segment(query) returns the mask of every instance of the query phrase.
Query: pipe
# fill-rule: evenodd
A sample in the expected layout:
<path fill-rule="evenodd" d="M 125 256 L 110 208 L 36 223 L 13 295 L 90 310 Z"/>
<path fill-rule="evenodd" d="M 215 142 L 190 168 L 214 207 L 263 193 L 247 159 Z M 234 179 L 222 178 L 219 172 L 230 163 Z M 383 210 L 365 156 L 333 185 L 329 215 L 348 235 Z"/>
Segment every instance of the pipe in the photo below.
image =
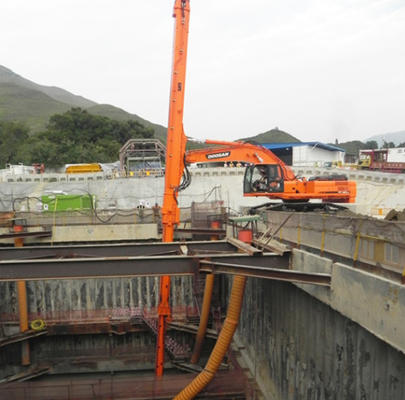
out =
<path fill-rule="evenodd" d="M 17 280 L 18 302 L 19 309 L 20 327 L 20 332 L 24 332 L 28 331 L 28 310 L 26 288 L 26 282 L 22 280 L 18 281 Z M 22 359 L 22 365 L 30 365 L 30 360 L 29 343 L 27 339 L 21 343 Z"/>
<path fill-rule="evenodd" d="M 21 333 L 28 331 L 28 309 L 27 300 L 26 285 L 26 281 L 22 280 L 17 281 L 18 303 L 19 310 L 20 330 Z M 22 365 L 30 365 L 30 352 L 28 339 L 21 342 L 21 349 Z M 20 237 L 14 238 L 14 247 L 23 247 L 24 239 Z M 24 225 L 14 225 L 13 229 L 15 233 L 22 232 L 24 231 Z"/>
<path fill-rule="evenodd" d="M 228 314 L 216 344 L 204 370 L 173 399 L 176 400 L 184 400 L 193 399 L 214 377 L 223 359 L 230 344 L 235 331 L 237 327 L 242 306 L 243 299 L 246 281 L 247 278 L 243 276 L 236 276 L 235 275 L 228 309 Z"/>
<path fill-rule="evenodd" d="M 194 364 L 198 363 L 200 356 L 203 343 L 205 336 L 208 320 L 211 303 L 214 281 L 214 274 L 207 274 L 206 278 L 203 302 L 201 314 L 199 327 L 197 335 L 193 353 L 190 362 Z"/>
<path fill-rule="evenodd" d="M 212 294 L 214 281 L 214 275 L 209 273 L 206 277 L 204 295 L 203 302 L 200 319 L 199 329 L 197 334 L 196 341 L 193 353 L 190 362 L 193 364 L 197 364 L 199 360 L 208 322 L 210 307 L 212 298 Z M 220 221 L 212 221 L 211 228 L 216 229 L 220 229 Z M 211 236 L 211 240 L 214 241 L 218 240 L 218 236 L 216 235 Z"/>
<path fill-rule="evenodd" d="M 16 237 L 14 240 L 14 246 L 17 247 L 23 247 L 24 239 L 21 237 Z M 14 225 L 13 228 L 14 233 L 24 232 L 24 226 L 22 225 Z"/>

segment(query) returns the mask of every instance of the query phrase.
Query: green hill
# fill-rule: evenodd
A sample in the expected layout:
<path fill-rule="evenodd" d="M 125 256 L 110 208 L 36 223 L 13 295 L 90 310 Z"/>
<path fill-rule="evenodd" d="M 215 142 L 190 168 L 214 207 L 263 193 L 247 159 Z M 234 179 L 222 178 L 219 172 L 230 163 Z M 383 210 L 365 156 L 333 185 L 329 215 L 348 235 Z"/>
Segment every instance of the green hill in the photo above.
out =
<path fill-rule="evenodd" d="M 137 115 L 129 113 L 112 105 L 98 103 L 70 93 L 63 89 L 55 87 L 50 87 L 37 84 L 24 78 L 5 67 L 0 65 L 0 119 L 4 121 L 16 121 L 25 123 L 30 128 L 30 135 L 45 130 L 51 115 L 62 114 L 73 108 L 79 107 L 86 110 L 92 115 L 103 116 L 120 121 L 134 120 L 139 122 L 147 128 L 153 128 L 156 138 L 166 143 L 167 128 L 144 119 Z M 255 141 L 259 143 L 280 143 L 301 142 L 296 138 L 281 130 L 276 128 L 249 138 L 238 139 L 246 141 Z M 199 145 L 195 145 L 190 142 L 187 148 L 206 147 Z"/>
<path fill-rule="evenodd" d="M 30 129 L 30 133 L 33 134 L 44 130 L 51 116 L 55 114 L 62 114 L 68 111 L 73 107 L 79 107 L 87 110 L 91 114 L 103 116 L 120 121 L 130 120 L 134 120 L 138 121 L 146 127 L 152 127 L 155 131 L 155 137 L 166 143 L 166 128 L 160 125 L 153 123 L 133 114 L 127 112 L 111 105 L 100 105 L 95 102 L 73 94 L 59 88 L 43 86 L 30 81 L 16 74 L 12 71 L 5 67 L 0 65 L 0 119 L 4 121 L 15 121 L 24 122 Z"/>
<path fill-rule="evenodd" d="M 56 100 L 50 97 L 46 94 L 37 90 L 21 86 L 11 83 L 0 83 L 0 118 L 5 121 L 17 121 L 25 123 L 30 129 L 30 133 L 35 133 L 45 129 L 50 117 L 55 114 L 61 114 L 69 110 L 73 106 Z"/>
<path fill-rule="evenodd" d="M 48 96 L 56 101 L 72 105 L 76 107 L 86 108 L 96 104 L 98 104 L 81 96 L 75 95 L 63 89 L 55 87 L 50 87 L 37 84 L 24 78 L 5 67 L 0 65 L 0 84 L 6 83 L 16 85 L 24 88 L 29 89 L 40 92 Z"/>
<path fill-rule="evenodd" d="M 276 128 L 271 130 L 257 135 L 253 137 L 238 139 L 244 141 L 255 141 L 259 143 L 284 143 L 301 142 L 300 140 L 289 134 Z"/>

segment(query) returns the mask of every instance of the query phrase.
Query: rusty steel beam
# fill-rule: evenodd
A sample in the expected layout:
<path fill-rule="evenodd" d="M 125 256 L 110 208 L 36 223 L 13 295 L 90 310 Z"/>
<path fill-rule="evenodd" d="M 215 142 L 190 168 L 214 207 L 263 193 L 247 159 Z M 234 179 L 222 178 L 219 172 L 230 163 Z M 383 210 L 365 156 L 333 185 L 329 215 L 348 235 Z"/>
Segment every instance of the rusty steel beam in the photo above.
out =
<path fill-rule="evenodd" d="M 262 255 L 263 252 L 257 248 L 254 247 L 250 245 L 235 238 L 230 237 L 226 239 L 228 242 L 238 248 L 238 249 L 251 255 Z"/>
<path fill-rule="evenodd" d="M 199 271 L 199 260 L 209 256 L 205 255 L 182 256 L 178 255 L 172 256 L 141 257 L 119 257 L 85 258 L 39 259 L 7 260 L 0 261 L 0 281 L 33 280 L 62 279 L 98 278 L 147 276 L 180 275 L 196 275 Z M 287 268 L 289 264 L 289 258 L 279 256 L 273 253 L 266 253 L 261 257 L 252 257 L 243 253 L 236 253 L 232 254 L 214 254 L 208 258 L 215 263 L 227 263 L 227 265 L 233 265 L 237 268 L 243 265 L 248 269 L 260 267 L 273 268 Z M 237 269 L 232 273 L 238 273 Z"/>
<path fill-rule="evenodd" d="M 76 321 L 52 323 L 47 323 L 47 336 L 70 335 L 93 334 L 102 334 L 109 333 L 120 335 L 130 332 L 142 332 L 146 331 L 146 327 L 132 325 L 129 320 L 125 321 L 94 321 L 86 322 Z"/>
<path fill-rule="evenodd" d="M 23 382 L 51 372 L 52 368 L 51 366 L 44 366 L 36 365 L 31 368 L 27 370 L 11 376 L 9 376 L 1 380 L 0 379 L 0 384 L 4 383 L 8 383 L 9 384 L 13 382 Z M 12 393 L 9 393 L 10 397 L 8 398 L 12 398 L 14 397 Z M 2 387 L 2 391 L 3 393 L 3 389 Z"/>
<path fill-rule="evenodd" d="M 177 228 L 173 231 L 176 233 L 190 233 L 198 235 L 205 235 L 209 236 L 213 235 L 222 236 L 226 236 L 227 232 L 225 229 L 207 228 Z M 159 233 L 162 233 L 163 229 L 159 227 Z"/>
<path fill-rule="evenodd" d="M 305 283 L 326 286 L 331 286 L 331 274 L 314 273 L 310 273 L 284 269 L 266 268 L 255 266 L 249 266 L 232 264 L 217 262 L 206 260 L 200 260 L 200 271 L 208 272 L 216 274 L 234 274 L 252 277 L 269 279 L 299 283 Z"/>
<path fill-rule="evenodd" d="M 82 257 L 93 257 L 134 256 L 153 256 L 173 254 L 182 254 L 181 247 L 186 246 L 189 253 L 210 252 L 234 252 L 236 248 L 226 241 L 200 241 L 190 242 L 182 242 L 164 243 L 160 242 L 152 243 L 136 243 L 114 244 L 71 245 L 57 245 L 51 246 L 47 245 L 35 246 L 27 246 L 19 248 L 7 247 L 0 248 L 0 259 L 5 260 L 28 259 L 35 259 L 76 257 L 79 255 Z"/>
<path fill-rule="evenodd" d="M 104 278 L 138 276 L 161 276 L 169 273 L 172 275 L 193 275 L 198 272 L 198 265 L 180 257 L 161 257 L 119 257 L 85 258 L 49 259 L 31 260 L 27 259 L 23 260 L 6 260 L 0 262 L 0 281 L 31 280 L 62 279 L 95 278 Z"/>
<path fill-rule="evenodd" d="M 27 382 L 13 382 L 14 378 L 10 376 L 8 385 L 2 385 L 0 397 L 4 399 L 24 399 L 33 398 L 29 394 L 46 393 L 46 399 L 66 399 L 70 398 L 83 399 L 106 398 L 115 399 L 152 399 L 168 400 L 172 399 L 195 378 L 195 374 L 173 373 L 165 375 L 157 382 L 155 376 L 151 373 L 145 373 L 140 367 L 138 371 L 132 371 L 131 375 L 113 374 L 104 374 L 99 371 L 97 376 L 89 374 L 86 379 L 73 375 L 69 379 L 54 374 L 52 380 L 34 380 Z M 212 400 L 221 399 L 237 400 L 246 398 L 245 393 L 252 393 L 251 388 L 244 377 L 240 367 L 237 371 L 219 370 L 214 378 L 198 397 Z M 66 358 L 52 359 L 53 363 L 61 362 L 66 363 Z M 100 358 L 88 359 L 96 365 Z M 133 358 L 128 357 L 128 365 L 133 362 Z M 111 357 L 104 357 L 105 361 L 111 362 Z M 150 354 L 142 354 L 144 358 Z M 141 361 L 136 360 L 140 366 Z"/>
<path fill-rule="evenodd" d="M 198 327 L 199 326 L 186 323 L 184 323 L 176 321 L 170 321 L 169 324 L 169 328 L 190 333 L 196 335 L 198 332 Z M 218 339 L 218 334 L 215 330 L 207 328 L 205 333 L 205 337 L 213 339 Z"/>
<path fill-rule="evenodd" d="M 4 234 L 0 234 L 0 240 L 5 239 L 14 238 L 18 238 L 39 237 L 51 237 L 52 235 L 52 230 L 45 230 L 41 231 L 35 231 L 27 232 L 21 231 L 23 232 L 12 232 Z"/>
<path fill-rule="evenodd" d="M 23 341 L 32 338 L 40 336 L 47 334 L 47 329 L 44 329 L 39 331 L 31 330 L 2 338 L 0 340 L 0 347 L 11 344 L 12 343 Z"/>

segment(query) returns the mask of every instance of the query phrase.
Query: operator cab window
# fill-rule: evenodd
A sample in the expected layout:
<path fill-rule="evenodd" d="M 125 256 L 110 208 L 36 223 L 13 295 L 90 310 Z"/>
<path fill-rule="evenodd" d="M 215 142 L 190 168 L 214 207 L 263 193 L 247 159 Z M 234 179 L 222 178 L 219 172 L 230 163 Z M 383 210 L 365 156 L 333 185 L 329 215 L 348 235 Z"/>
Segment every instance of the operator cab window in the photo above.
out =
<path fill-rule="evenodd" d="M 266 165 L 255 165 L 247 168 L 245 173 L 244 192 L 247 193 L 257 193 L 280 192 L 284 191 L 283 185 L 282 172 L 280 166 L 276 164 L 268 164 Z"/>

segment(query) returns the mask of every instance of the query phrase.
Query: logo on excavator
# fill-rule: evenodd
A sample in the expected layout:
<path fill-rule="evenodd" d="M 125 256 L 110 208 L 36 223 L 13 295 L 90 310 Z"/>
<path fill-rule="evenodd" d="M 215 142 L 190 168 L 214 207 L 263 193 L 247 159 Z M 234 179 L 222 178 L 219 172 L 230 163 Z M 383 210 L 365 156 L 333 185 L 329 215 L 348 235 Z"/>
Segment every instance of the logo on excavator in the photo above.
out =
<path fill-rule="evenodd" d="M 226 152 L 215 153 L 206 155 L 206 158 L 209 159 L 216 159 L 230 156 L 231 152 L 230 151 L 226 151 Z"/>

